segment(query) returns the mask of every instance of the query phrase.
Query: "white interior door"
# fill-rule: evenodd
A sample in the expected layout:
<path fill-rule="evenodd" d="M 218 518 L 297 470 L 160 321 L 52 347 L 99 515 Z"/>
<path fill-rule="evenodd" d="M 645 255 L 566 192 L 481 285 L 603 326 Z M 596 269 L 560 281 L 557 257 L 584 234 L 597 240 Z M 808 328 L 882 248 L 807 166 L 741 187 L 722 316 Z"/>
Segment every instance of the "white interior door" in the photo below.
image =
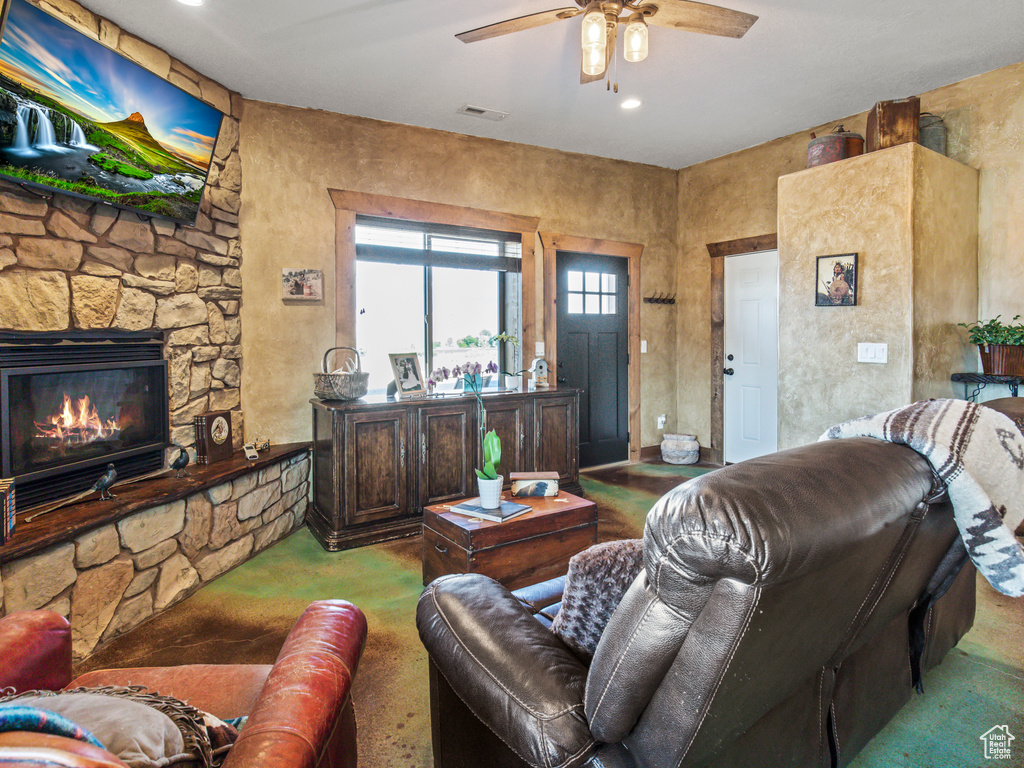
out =
<path fill-rule="evenodd" d="M 733 463 L 774 452 L 778 447 L 778 251 L 765 251 L 726 258 L 724 268 L 725 286 L 724 458 L 726 462 Z"/>

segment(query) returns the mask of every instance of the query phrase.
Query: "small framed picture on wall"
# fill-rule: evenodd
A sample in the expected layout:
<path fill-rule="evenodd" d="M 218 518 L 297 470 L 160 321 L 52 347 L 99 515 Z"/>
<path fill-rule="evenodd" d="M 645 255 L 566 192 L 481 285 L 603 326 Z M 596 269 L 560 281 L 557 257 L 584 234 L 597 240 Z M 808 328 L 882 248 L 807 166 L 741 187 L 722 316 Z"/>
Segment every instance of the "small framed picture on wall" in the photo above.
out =
<path fill-rule="evenodd" d="M 287 268 L 282 268 L 282 299 L 286 301 L 299 301 L 304 302 L 323 300 L 323 274 L 321 269 Z"/>
<path fill-rule="evenodd" d="M 815 302 L 815 306 L 847 306 L 856 305 L 858 288 L 858 254 L 854 253 L 827 255 L 817 257 Z"/>
<path fill-rule="evenodd" d="M 391 353 L 389 357 L 394 375 L 398 395 L 425 392 L 425 383 L 418 356 L 414 353 Z"/>

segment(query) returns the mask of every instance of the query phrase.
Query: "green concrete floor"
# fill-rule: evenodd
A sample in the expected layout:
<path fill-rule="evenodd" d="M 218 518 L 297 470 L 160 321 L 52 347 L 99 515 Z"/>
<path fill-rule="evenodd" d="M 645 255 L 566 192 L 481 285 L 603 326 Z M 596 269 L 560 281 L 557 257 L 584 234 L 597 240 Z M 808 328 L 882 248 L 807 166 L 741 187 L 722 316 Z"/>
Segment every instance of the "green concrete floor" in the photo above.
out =
<path fill-rule="evenodd" d="M 327 554 L 305 528 L 213 582 L 185 600 L 95 653 L 77 669 L 197 663 L 271 663 L 295 618 L 312 599 L 347 598 L 365 612 L 371 629 L 353 690 L 359 731 L 359 764 L 365 768 L 423 768 L 432 766 L 426 657 L 415 630 L 415 605 L 421 590 L 420 537 Z M 994 725 L 1007 724 L 1018 739 L 1020 759 L 996 764 L 1024 766 L 1024 600 L 1005 599 L 982 582 L 979 586 L 979 609 L 975 627 L 925 681 L 926 695 L 914 698 L 851 764 L 855 768 L 964 768 L 993 764 L 982 757 L 980 735 Z M 606 468 L 581 478 L 587 496 L 598 503 L 600 540 L 640 536 L 647 511 L 664 492 L 706 469 L 654 464 Z"/>

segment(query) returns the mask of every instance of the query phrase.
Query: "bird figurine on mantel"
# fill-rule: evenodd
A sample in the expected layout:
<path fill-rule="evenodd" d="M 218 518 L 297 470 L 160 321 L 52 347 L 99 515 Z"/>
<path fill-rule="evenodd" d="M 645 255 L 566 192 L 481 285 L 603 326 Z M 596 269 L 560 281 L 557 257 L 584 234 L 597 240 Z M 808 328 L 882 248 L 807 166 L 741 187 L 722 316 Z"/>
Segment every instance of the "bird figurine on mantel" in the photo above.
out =
<path fill-rule="evenodd" d="M 186 466 L 190 463 L 190 457 L 187 449 L 175 443 L 173 445 L 179 449 L 179 453 L 171 463 L 169 467 L 175 471 L 175 477 L 179 478 L 183 476 L 188 476 L 188 473 L 184 471 Z"/>
<path fill-rule="evenodd" d="M 64 499 L 49 507 L 33 514 L 25 518 L 24 522 L 28 523 L 36 518 L 65 506 L 76 503 L 92 493 L 99 492 L 101 501 L 114 498 L 109 490 L 117 478 L 117 472 L 114 464 L 108 463 L 105 471 L 89 489 L 69 498 Z"/>

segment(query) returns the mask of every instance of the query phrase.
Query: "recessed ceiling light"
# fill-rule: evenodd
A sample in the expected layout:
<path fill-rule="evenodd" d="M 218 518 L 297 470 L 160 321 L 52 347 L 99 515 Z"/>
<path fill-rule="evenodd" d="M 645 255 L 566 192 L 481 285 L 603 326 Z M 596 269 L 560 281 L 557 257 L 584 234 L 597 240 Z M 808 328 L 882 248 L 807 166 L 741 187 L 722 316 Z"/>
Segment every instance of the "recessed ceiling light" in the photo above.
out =
<path fill-rule="evenodd" d="M 643 102 L 639 99 L 635 98 L 630 98 L 625 100 L 620 104 L 621 108 L 629 110 L 638 108 Z"/>
<path fill-rule="evenodd" d="M 190 6 L 199 6 L 203 4 L 204 0 L 177 0 L 182 4 Z"/>

